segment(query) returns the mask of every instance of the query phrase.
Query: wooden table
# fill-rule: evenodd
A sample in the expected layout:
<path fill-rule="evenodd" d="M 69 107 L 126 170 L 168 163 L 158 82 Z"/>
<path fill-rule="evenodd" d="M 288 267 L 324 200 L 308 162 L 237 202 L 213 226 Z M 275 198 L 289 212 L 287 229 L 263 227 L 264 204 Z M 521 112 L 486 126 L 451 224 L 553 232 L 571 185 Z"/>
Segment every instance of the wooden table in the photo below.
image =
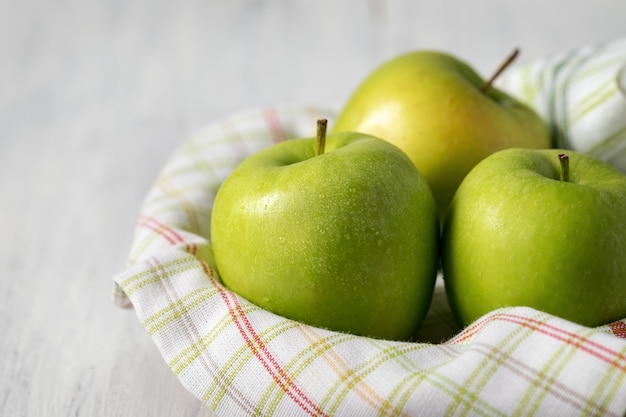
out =
<path fill-rule="evenodd" d="M 367 73 L 387 58 L 415 48 L 441 48 L 471 62 L 485 76 L 516 46 L 522 47 L 521 63 L 589 43 L 625 36 L 626 3 L 620 0 L 570 1 L 531 0 L 512 2 L 494 0 L 450 1 L 336 0 L 308 1 L 225 1 L 69 0 L 61 2 L 4 0 L 0 2 L 0 299 L 0 416 L 210 416 L 212 412 L 180 386 L 131 310 L 116 309 L 111 302 L 112 276 L 124 267 L 137 213 L 149 187 L 171 152 L 194 131 L 224 116 L 256 106 L 315 104 L 337 109 Z"/>

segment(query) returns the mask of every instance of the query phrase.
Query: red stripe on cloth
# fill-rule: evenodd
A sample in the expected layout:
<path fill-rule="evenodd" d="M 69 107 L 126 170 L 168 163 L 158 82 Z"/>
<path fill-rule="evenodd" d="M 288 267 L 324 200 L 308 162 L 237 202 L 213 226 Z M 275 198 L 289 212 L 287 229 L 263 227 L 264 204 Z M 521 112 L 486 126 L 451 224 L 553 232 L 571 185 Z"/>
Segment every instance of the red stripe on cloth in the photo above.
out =
<path fill-rule="evenodd" d="M 615 336 L 622 338 L 626 338 L 626 322 L 622 321 L 617 321 L 612 323 L 608 324 L 608 326 L 611 330 Z"/>
<path fill-rule="evenodd" d="M 286 138 L 283 130 L 281 122 L 275 109 L 271 108 L 265 108 L 262 112 L 263 118 L 271 134 L 273 143 L 283 142 Z"/>
<path fill-rule="evenodd" d="M 222 298 L 228 308 L 232 319 L 246 343 L 257 358 L 275 381 L 290 398 L 308 414 L 312 416 L 320 416 L 328 417 L 294 382 L 285 372 L 277 361 L 267 348 L 252 326 L 244 312 L 235 295 L 229 296 L 229 294 L 218 286 Z"/>
<path fill-rule="evenodd" d="M 474 323 L 455 338 L 451 339 L 448 343 L 453 344 L 464 342 L 472 338 L 488 323 L 494 321 L 504 321 L 524 326 L 540 333 L 571 345 L 611 365 L 626 373 L 626 355 L 608 348 L 605 346 L 583 337 L 579 335 L 541 321 L 523 316 L 502 313 L 487 317 Z"/>
<path fill-rule="evenodd" d="M 462 343 L 473 338 L 482 328 L 486 324 L 496 319 L 496 316 L 487 316 L 489 317 L 484 317 L 475 322 L 470 326 L 466 328 L 460 333 L 449 340 L 446 344 L 457 344 Z"/>
<path fill-rule="evenodd" d="M 192 242 L 187 242 L 177 231 L 151 217 L 140 215 L 138 225 L 146 228 L 156 233 L 173 245 L 180 244 L 185 244 L 185 251 L 195 256 L 197 253 L 197 245 Z"/>
<path fill-rule="evenodd" d="M 183 243 L 184 241 L 181 236 L 174 231 L 170 229 L 166 226 L 158 222 L 154 219 L 149 217 L 144 216 L 140 216 L 139 221 L 139 226 L 148 228 L 150 230 L 157 233 L 165 239 L 171 244 Z"/>
<path fill-rule="evenodd" d="M 569 344 L 611 365 L 626 373 L 626 355 L 608 348 L 605 346 L 574 333 L 570 332 L 558 327 L 530 318 L 508 314 L 501 314 L 498 319 L 522 325 L 533 330 Z"/>

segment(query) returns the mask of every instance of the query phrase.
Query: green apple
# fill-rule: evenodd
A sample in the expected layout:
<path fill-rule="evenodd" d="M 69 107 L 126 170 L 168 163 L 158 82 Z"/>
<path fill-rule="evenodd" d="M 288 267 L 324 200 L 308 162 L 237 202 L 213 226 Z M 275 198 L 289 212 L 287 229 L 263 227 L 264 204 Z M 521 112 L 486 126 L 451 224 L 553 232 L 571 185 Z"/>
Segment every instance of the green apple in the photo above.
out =
<path fill-rule="evenodd" d="M 212 211 L 211 236 L 217 268 L 224 284 L 231 290 L 261 307 L 282 316 L 316 326 L 370 337 L 398 340 L 409 339 L 415 334 L 427 312 L 433 293 L 439 254 L 439 228 L 435 203 L 428 185 L 405 154 L 395 146 L 378 138 L 358 133 L 344 133 L 328 136 L 318 153 L 315 138 L 293 139 L 276 144 L 250 156 L 235 168 L 218 190 Z"/>
<path fill-rule="evenodd" d="M 465 177 L 453 200 L 442 234 L 442 263 L 445 286 L 451 308 L 459 323 L 466 325 L 489 311 L 506 306 L 529 306 L 586 326 L 597 326 L 626 317 L 626 176 L 610 165 L 588 155 L 572 151 L 550 150 L 508 149 L 493 154 L 482 161 Z"/>
<path fill-rule="evenodd" d="M 536 148 L 550 148 L 552 143 L 546 123 L 530 108 L 496 88 L 491 87 L 492 79 L 485 81 L 469 66 L 456 58 L 438 51 L 420 50 L 403 55 L 386 62 L 372 72 L 356 89 L 339 114 L 333 132 L 357 131 L 374 135 L 395 144 L 407 153 L 431 187 L 442 221 L 457 187 L 468 172 L 482 159 L 495 151 L 513 147 Z"/>

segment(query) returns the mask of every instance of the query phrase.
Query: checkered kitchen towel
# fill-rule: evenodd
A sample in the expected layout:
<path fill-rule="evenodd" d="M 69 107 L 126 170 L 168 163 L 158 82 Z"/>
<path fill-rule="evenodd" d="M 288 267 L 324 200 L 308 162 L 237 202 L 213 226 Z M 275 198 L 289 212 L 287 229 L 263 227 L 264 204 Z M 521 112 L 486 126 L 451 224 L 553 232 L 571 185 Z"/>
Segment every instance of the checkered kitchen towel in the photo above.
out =
<path fill-rule="evenodd" d="M 494 311 L 462 330 L 455 327 L 439 280 L 431 308 L 416 342 L 392 342 L 348 335 L 304 325 L 266 312 L 223 287 L 216 272 L 209 243 L 211 206 L 217 189 L 226 176 L 245 156 L 279 141 L 295 137 L 314 136 L 316 119 L 326 116 L 332 124 L 333 113 L 313 108 L 263 109 L 247 111 L 211 125 L 184 143 L 169 161 L 151 189 L 138 221 L 127 270 L 114 277 L 116 303 L 132 307 L 171 369 L 186 388 L 221 416 L 409 416 L 452 415 L 519 416 L 535 415 L 576 416 L 589 415 L 622 417 L 626 411 L 626 319 L 600 328 L 586 328 L 529 308 L 517 307 Z"/>

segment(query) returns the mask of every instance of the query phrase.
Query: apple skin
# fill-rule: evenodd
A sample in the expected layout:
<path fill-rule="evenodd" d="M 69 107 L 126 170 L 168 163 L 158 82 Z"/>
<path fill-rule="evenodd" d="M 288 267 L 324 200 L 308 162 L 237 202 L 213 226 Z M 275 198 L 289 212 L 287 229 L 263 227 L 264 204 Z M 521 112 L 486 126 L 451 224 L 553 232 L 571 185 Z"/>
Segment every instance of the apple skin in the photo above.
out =
<path fill-rule="evenodd" d="M 528 306 L 586 326 L 598 326 L 626 317 L 626 176 L 615 168 L 590 156 L 572 151 L 549 150 L 510 149 L 494 153 L 476 166 L 465 178 L 454 197 L 442 234 L 442 263 L 445 287 L 452 311 L 460 324 L 467 325 L 488 312 L 505 306 Z M 560 180 L 559 152 L 569 155 L 570 177 L 566 182 Z"/>
<path fill-rule="evenodd" d="M 353 93 L 339 114 L 332 132 L 357 131 L 376 136 L 395 144 L 407 154 L 430 185 L 443 222 L 449 204 L 458 186 L 467 173 L 481 160 L 495 151 L 513 147 L 536 148 L 552 148 L 552 142 L 547 125 L 534 110 L 494 87 L 485 93 L 480 90 L 486 82 L 470 67 L 458 59 L 439 51 L 420 50 L 399 56 L 383 64 L 366 77 Z"/>
<path fill-rule="evenodd" d="M 430 305 L 438 267 L 440 233 L 435 203 L 428 185 L 405 154 L 398 148 L 380 139 L 358 133 L 343 133 L 326 137 L 325 153 L 315 157 L 315 138 L 293 139 L 279 143 L 250 156 L 234 169 L 218 191 L 212 212 L 211 237 L 218 271 L 226 287 L 259 306 L 276 314 L 311 325 L 370 337 L 397 340 L 407 340 L 416 333 Z"/>

